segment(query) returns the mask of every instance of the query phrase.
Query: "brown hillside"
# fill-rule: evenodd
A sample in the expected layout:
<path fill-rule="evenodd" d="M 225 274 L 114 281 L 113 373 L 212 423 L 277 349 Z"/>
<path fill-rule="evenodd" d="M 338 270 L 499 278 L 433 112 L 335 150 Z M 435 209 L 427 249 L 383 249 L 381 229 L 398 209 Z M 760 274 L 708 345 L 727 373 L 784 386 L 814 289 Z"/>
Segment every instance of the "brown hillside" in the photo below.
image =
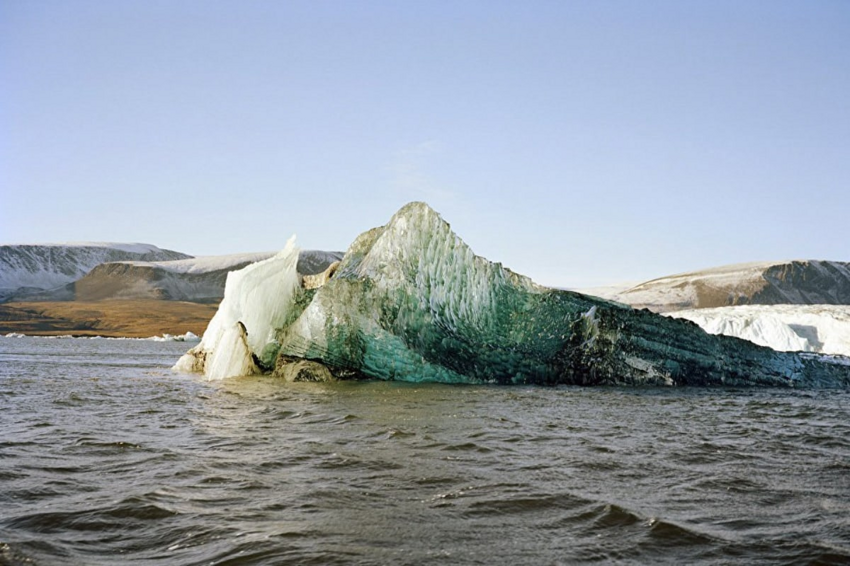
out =
<path fill-rule="evenodd" d="M 56 335 L 122 337 L 143 338 L 167 333 L 175 335 L 192 332 L 200 336 L 217 309 L 217 305 L 172 301 L 148 300 L 110 300 L 91 302 L 80 301 L 68 302 L 20 302 L 0 305 L 0 334 L 15 332 L 31 335 L 51 336 Z"/>

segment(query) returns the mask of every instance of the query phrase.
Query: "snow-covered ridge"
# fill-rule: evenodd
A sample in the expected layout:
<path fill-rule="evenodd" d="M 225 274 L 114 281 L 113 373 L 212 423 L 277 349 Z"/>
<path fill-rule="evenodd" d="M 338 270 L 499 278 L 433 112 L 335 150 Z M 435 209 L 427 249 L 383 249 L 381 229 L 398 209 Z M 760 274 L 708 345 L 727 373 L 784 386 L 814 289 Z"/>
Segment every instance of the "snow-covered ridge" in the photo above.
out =
<path fill-rule="evenodd" d="M 78 242 L 69 242 L 55 243 L 49 242 L 34 244 L 27 244 L 13 243 L 0 245 L 0 247 L 31 247 L 54 248 L 105 248 L 114 249 L 135 254 L 156 254 L 163 251 L 168 251 L 151 244 L 141 243 L 103 242 L 80 241 Z"/>
<path fill-rule="evenodd" d="M 155 267 L 172 273 L 189 274 L 196 274 L 229 269 L 251 263 L 262 261 L 273 256 L 277 252 L 259 252 L 255 253 L 245 253 L 216 256 L 204 256 L 168 261 L 123 261 L 115 263 L 127 264 L 139 267 Z"/>
<path fill-rule="evenodd" d="M 177 274 L 203 274 L 218 271 L 244 267 L 245 265 L 260 262 L 275 256 L 278 252 L 257 252 L 253 253 L 244 253 L 215 256 L 202 256 L 185 259 L 169 261 L 123 261 L 119 263 L 142 267 L 153 267 Z M 299 255 L 297 269 L 299 273 L 306 275 L 318 273 L 322 271 L 332 262 L 341 260 L 344 254 L 340 252 L 317 250 L 301 250 Z"/>
<path fill-rule="evenodd" d="M 850 305 L 747 305 L 742 306 L 687 310 L 665 313 L 666 316 L 691 320 L 710 333 L 737 337 L 781 351 L 801 351 L 837 355 L 850 356 Z"/>
<path fill-rule="evenodd" d="M 63 244 L 38 244 L 4 245 L 0 246 L 0 301 L 21 290 L 45 290 L 57 288 L 79 279 L 96 266 L 103 263 L 128 260 L 145 261 L 163 261 L 185 259 L 192 256 L 170 250 L 162 249 L 152 245 L 135 243 L 129 244 L 98 242 Z"/>
<path fill-rule="evenodd" d="M 658 312 L 696 308 L 707 308 L 751 304 L 850 304 L 850 263 L 814 260 L 793 260 L 789 261 L 745 263 L 674 275 L 649 281 L 607 297 L 638 308 L 646 308 Z"/>

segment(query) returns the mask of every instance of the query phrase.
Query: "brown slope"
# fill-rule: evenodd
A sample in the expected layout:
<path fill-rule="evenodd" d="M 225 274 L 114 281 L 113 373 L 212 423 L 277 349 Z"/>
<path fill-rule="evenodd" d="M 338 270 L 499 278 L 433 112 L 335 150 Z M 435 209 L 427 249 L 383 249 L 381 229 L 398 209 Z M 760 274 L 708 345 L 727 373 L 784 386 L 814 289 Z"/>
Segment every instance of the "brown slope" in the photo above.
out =
<path fill-rule="evenodd" d="M 144 299 L 140 300 L 128 300 L 53 302 L 8 303 L 0 306 L 0 334 L 15 332 L 31 335 L 44 336 L 62 335 L 120 337 L 140 338 L 168 334 L 176 335 L 191 332 L 201 335 L 217 309 L 216 305 Z"/>

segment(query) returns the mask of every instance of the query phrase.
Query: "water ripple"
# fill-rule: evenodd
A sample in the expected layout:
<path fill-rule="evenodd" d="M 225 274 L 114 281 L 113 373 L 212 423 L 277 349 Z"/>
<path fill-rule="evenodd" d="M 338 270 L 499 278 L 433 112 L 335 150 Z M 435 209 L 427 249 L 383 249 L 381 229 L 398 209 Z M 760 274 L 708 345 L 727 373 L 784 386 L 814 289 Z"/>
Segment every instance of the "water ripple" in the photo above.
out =
<path fill-rule="evenodd" d="M 258 377 L 209 384 L 166 371 L 185 346 L 157 343 L 98 346 L 95 340 L 38 341 L 17 338 L 14 355 L 3 357 L 0 379 L 0 565 L 45 564 L 475 564 L 678 563 L 701 564 L 850 564 L 850 392 L 818 391 L 465 387 L 382 383 L 292 384 Z"/>

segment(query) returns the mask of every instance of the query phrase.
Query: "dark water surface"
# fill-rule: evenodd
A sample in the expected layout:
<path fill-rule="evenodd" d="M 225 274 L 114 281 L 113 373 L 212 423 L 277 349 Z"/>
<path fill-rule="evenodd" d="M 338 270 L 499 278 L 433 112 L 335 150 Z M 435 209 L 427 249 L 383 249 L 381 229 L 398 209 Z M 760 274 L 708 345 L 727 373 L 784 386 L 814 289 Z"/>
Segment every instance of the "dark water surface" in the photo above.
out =
<path fill-rule="evenodd" d="M 797 391 L 729 389 L 615 389 L 421 385 L 390 383 L 291 384 L 260 377 L 210 383 L 168 371 L 187 344 L 111 340 L 0 338 L 0 564 L 498 564 L 651 563 L 850 564 L 850 394 L 846 391 Z"/>

